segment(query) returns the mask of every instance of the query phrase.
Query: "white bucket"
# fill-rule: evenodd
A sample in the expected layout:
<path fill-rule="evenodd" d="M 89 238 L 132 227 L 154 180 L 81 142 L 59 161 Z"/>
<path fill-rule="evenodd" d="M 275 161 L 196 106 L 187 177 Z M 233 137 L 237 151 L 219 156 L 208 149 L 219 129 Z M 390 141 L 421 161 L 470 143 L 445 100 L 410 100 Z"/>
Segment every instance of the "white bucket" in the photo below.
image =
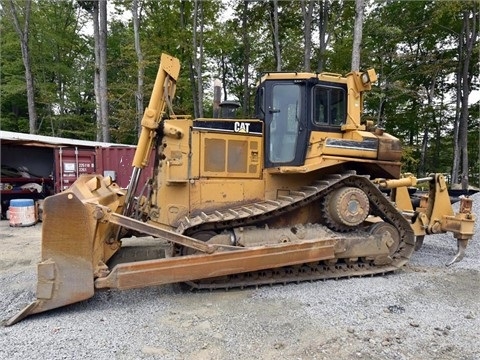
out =
<path fill-rule="evenodd" d="M 9 222 L 10 226 L 16 227 L 23 226 L 30 226 L 36 224 L 36 218 L 34 201 L 31 199 L 10 199 L 9 216 Z"/>

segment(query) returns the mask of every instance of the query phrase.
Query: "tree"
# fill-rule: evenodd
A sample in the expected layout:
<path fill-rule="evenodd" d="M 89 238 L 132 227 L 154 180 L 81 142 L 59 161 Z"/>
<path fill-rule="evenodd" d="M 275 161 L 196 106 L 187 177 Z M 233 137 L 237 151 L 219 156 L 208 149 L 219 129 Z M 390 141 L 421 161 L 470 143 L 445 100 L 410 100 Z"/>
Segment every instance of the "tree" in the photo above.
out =
<path fill-rule="evenodd" d="M 262 52 L 262 39 L 263 31 L 259 31 L 264 14 L 262 11 L 255 11 L 255 4 L 248 0 L 240 2 L 233 1 L 231 4 L 227 4 L 233 11 L 232 16 L 215 26 L 217 31 L 208 34 L 211 40 L 207 42 L 206 49 L 208 56 L 212 58 L 213 62 L 213 72 L 217 77 L 221 79 L 223 87 L 223 100 L 239 100 L 241 105 L 242 116 L 248 116 L 253 113 L 252 104 L 252 84 L 254 84 L 256 75 L 253 64 L 258 58 L 258 54 Z M 237 33 L 241 34 L 241 37 L 236 36 Z"/>
<path fill-rule="evenodd" d="M 477 42 L 478 32 L 478 25 L 480 22 L 480 10 L 474 5 L 471 9 L 465 9 L 462 13 L 462 29 L 459 35 L 459 70 L 457 76 L 458 88 L 462 88 L 459 93 L 461 100 L 461 106 L 460 117 L 458 121 L 458 152 L 455 153 L 454 162 L 454 169 L 460 169 L 460 181 L 464 190 L 468 188 L 469 171 L 468 152 L 468 143 L 469 95 L 471 91 L 470 60 L 473 53 L 474 46 Z M 452 175 L 452 181 L 455 183 L 459 181 L 455 171 Z"/>
<path fill-rule="evenodd" d="M 379 75 L 378 86 L 366 94 L 365 115 L 376 119 L 386 131 L 400 138 L 405 147 L 404 170 L 418 173 L 451 172 L 457 182 L 468 177 L 479 163 L 478 134 L 478 108 L 469 103 L 469 93 L 479 88 L 479 69 L 475 60 L 479 55 L 478 40 L 479 6 L 471 1 L 368 1 L 362 31 L 354 31 L 355 20 L 360 25 L 360 1 L 303 0 L 299 1 L 249 0 L 223 2 L 193 0 L 169 1 L 134 0 L 110 0 L 121 14 L 132 13 L 132 19 L 106 18 L 106 0 L 66 0 L 59 2 L 1 0 L 1 94 L 2 128 L 17 131 L 30 131 L 30 113 L 36 112 L 36 132 L 77 138 L 96 139 L 108 141 L 107 132 L 114 141 L 135 143 L 137 136 L 138 123 L 156 75 L 160 52 L 166 52 L 179 58 L 183 69 L 178 82 L 174 106 L 176 113 L 209 116 L 211 100 L 208 95 L 214 76 L 222 79 L 225 99 L 240 100 L 244 117 L 252 113 L 256 79 L 261 72 L 276 70 L 297 71 L 301 69 L 345 73 L 361 66 L 374 67 Z M 23 51 L 10 9 L 12 3 L 17 11 L 18 27 L 24 33 L 26 5 L 30 6 L 27 40 L 34 95 L 33 112 L 28 101 Z M 78 4 L 92 14 L 95 25 L 93 35 L 80 32 L 85 13 L 78 9 Z M 100 36 L 108 22 L 107 45 L 100 45 Z M 219 14 L 223 6 L 228 6 L 230 16 L 223 20 Z M 101 63 L 100 49 L 109 49 Z M 103 80 L 99 77 L 102 69 L 106 70 Z M 103 115 L 107 115 L 108 125 L 103 122 Z M 93 127 L 98 114 L 98 128 Z"/>
<path fill-rule="evenodd" d="M 204 1 L 194 0 L 193 25 L 193 39 L 192 43 L 193 47 L 193 66 L 195 73 L 195 80 L 196 90 L 194 100 L 195 117 L 203 117 L 203 81 L 202 77 L 203 75 L 202 68 L 204 57 L 203 37 L 204 27 Z"/>
<path fill-rule="evenodd" d="M 98 69 L 99 75 L 99 84 L 98 88 L 99 94 L 99 107 L 101 116 L 100 119 L 100 135 L 99 141 L 110 142 L 110 133 L 108 113 L 108 98 L 107 75 L 107 0 L 98 0 L 99 10 L 98 14 L 99 18 L 99 33 L 98 42 L 95 46 L 97 50 L 97 54 L 99 55 Z"/>
<path fill-rule="evenodd" d="M 328 42 L 327 32 L 329 15 L 329 0 L 320 0 L 320 8 L 318 14 L 318 28 L 319 26 L 318 33 L 319 37 L 318 58 L 317 72 L 322 72 L 324 67 L 324 60 L 327 46 Z"/>
<path fill-rule="evenodd" d="M 15 2 L 13 0 L 9 0 L 7 7 L 9 10 L 14 26 L 19 38 L 25 74 L 29 120 L 29 133 L 33 134 L 37 133 L 37 115 L 35 105 L 35 91 L 34 78 L 32 72 L 29 45 L 29 35 L 30 17 L 32 2 L 31 0 L 27 0 Z M 20 24 L 21 20 L 23 16 L 23 26 Z M 2 4 L 3 7 L 6 4 Z"/>
<path fill-rule="evenodd" d="M 242 24 L 242 38 L 244 51 L 243 52 L 243 89 L 242 104 L 243 114 L 248 114 L 249 96 L 249 76 L 250 54 L 250 42 L 248 34 L 248 22 L 249 14 L 248 1 L 245 0 L 243 3 Z"/>
<path fill-rule="evenodd" d="M 103 117 L 102 113 L 103 107 L 100 105 L 102 100 L 100 86 L 100 70 L 102 66 L 100 62 L 101 61 L 100 50 L 100 32 L 99 9 L 99 0 L 95 0 L 91 3 L 92 5 L 93 31 L 94 35 L 94 55 L 95 60 L 94 81 L 94 87 L 96 103 L 96 124 L 97 128 L 96 133 L 96 140 L 101 142 L 102 138 L 102 129 Z"/>
<path fill-rule="evenodd" d="M 96 141 L 110 142 L 110 131 L 108 113 L 107 63 L 107 0 L 95 0 L 91 1 L 85 0 L 78 0 L 79 5 L 91 14 L 93 22 L 94 48 L 95 62 L 94 81 L 94 85 L 96 104 L 96 114 L 97 128 Z"/>
<path fill-rule="evenodd" d="M 362 40 L 363 26 L 363 16 L 365 4 L 364 5 L 364 0 L 355 0 L 355 14 L 354 31 L 353 38 L 351 70 L 354 71 L 359 71 L 360 67 L 360 52 Z"/>
<path fill-rule="evenodd" d="M 0 68 L 1 89 L 0 94 L 0 100 L 1 106 L 0 110 L 1 126 L 2 130 L 22 132 L 29 133 L 29 127 L 28 108 L 25 83 L 24 67 L 21 54 L 21 50 L 18 44 L 18 36 L 10 20 L 7 16 L 2 15 L 0 18 L 1 31 L 0 41 L 1 45 Z"/>
<path fill-rule="evenodd" d="M 312 35 L 313 10 L 314 2 L 311 0 L 301 0 L 301 6 L 303 18 L 304 28 L 304 70 L 309 72 L 311 69 L 310 60 L 312 56 L 311 54 L 312 48 L 312 38 L 311 33 Z"/>
<path fill-rule="evenodd" d="M 88 139 L 92 140 L 92 120 L 90 84 L 86 76 L 90 76 L 91 72 L 87 38 L 80 33 L 84 23 L 84 13 L 76 6 L 76 2 L 72 0 L 60 2 L 44 2 L 39 7 L 36 1 L 32 1 L 29 23 L 29 53 L 31 73 L 34 80 L 34 108 L 37 116 L 36 133 L 48 135 Z M 26 84 L 18 36 L 15 42 L 16 31 L 10 16 L 2 16 L 2 43 L 1 47 L 2 57 L 2 89 L 1 93 L 2 121 L 2 129 L 14 131 L 29 132 L 29 128 Z M 8 10 L 9 5 L 6 1 L 2 10 Z"/>
<path fill-rule="evenodd" d="M 270 16 L 271 22 L 272 42 L 274 50 L 274 55 L 276 63 L 276 71 L 282 71 L 282 58 L 280 42 L 279 31 L 279 13 L 278 0 L 272 0 L 270 3 Z"/>
<path fill-rule="evenodd" d="M 144 81 L 144 67 L 143 54 L 140 41 L 141 8 L 139 10 L 139 0 L 133 0 L 131 6 L 132 16 L 132 20 L 134 31 L 134 38 L 135 50 L 137 57 L 138 70 L 137 71 L 137 90 L 135 95 L 136 111 L 136 124 L 138 124 L 137 132 L 140 136 L 141 128 L 140 124 L 143 116 L 144 111 L 144 107 L 143 103 L 144 97 L 143 87 Z"/>
<path fill-rule="evenodd" d="M 329 16 L 327 32 L 328 46 L 324 58 L 324 71 L 340 73 L 346 73 L 352 70 L 351 64 L 353 44 L 353 29 L 355 16 L 355 7 L 356 3 L 353 1 L 346 1 L 338 2 L 330 1 L 328 11 Z"/>

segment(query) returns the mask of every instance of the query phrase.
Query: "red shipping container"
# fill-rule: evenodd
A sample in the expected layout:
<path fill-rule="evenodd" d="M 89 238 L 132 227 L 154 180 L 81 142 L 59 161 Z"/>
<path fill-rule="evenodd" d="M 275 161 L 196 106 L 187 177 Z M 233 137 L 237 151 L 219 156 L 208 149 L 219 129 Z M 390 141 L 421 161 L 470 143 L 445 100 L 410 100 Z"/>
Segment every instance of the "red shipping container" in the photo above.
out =
<path fill-rule="evenodd" d="M 55 174 L 54 178 L 55 182 L 55 193 L 63 191 L 69 188 L 81 174 L 96 174 L 96 152 L 94 148 L 64 147 L 59 147 L 55 149 Z"/>
<path fill-rule="evenodd" d="M 69 188 L 81 174 L 98 174 L 104 176 L 110 176 L 121 188 L 126 188 L 129 184 L 133 168 L 132 164 L 136 148 L 124 146 L 111 146 L 107 147 L 84 148 L 76 147 L 63 147 L 55 148 L 55 193 L 63 191 Z M 152 176 L 153 166 L 154 149 L 152 152 L 149 165 L 142 172 L 138 184 L 138 188 L 135 194 L 139 195 L 148 180 Z"/>
<path fill-rule="evenodd" d="M 135 147 L 99 147 L 97 150 L 97 165 L 98 173 L 107 176 L 111 176 L 114 181 L 122 188 L 126 188 L 129 184 L 132 173 L 133 167 L 132 165 L 136 149 Z M 138 195 L 142 190 L 145 184 L 152 175 L 153 169 L 154 150 L 152 150 L 148 166 L 142 170 L 138 184 L 138 188 L 135 194 Z"/>

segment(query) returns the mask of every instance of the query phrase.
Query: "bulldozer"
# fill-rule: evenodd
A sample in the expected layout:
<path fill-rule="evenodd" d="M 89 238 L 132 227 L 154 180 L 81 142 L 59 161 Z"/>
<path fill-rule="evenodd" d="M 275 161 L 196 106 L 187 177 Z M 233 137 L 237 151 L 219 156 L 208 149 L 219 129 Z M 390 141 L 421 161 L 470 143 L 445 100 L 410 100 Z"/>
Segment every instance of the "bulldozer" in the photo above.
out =
<path fill-rule="evenodd" d="M 457 241 L 457 252 L 449 264 L 462 260 L 474 227 L 471 198 L 462 198 L 459 212 L 453 212 L 444 175 L 435 173 L 423 179 L 401 173 L 402 142 L 371 121 L 362 119 L 364 94 L 377 79 L 376 71 L 351 72 L 344 76 L 335 73 L 271 72 L 262 74 L 257 86 L 254 118 L 223 117 L 199 118 L 174 114 L 172 102 L 180 72 L 180 60 L 163 53 L 151 97 L 141 122 L 142 128 L 133 162 L 130 183 L 126 189 L 120 188 L 109 176 L 83 175 L 66 191 L 49 197 L 44 201 L 41 251 L 35 300 L 5 323 L 11 325 L 30 315 L 89 299 L 100 289 L 127 289 L 175 283 L 185 284 L 195 289 L 220 289 L 393 273 L 407 263 L 415 249 L 420 247 L 426 235 L 451 231 Z M 118 256 L 127 250 L 123 243 L 138 236 L 147 236 L 164 245 L 164 254 L 132 258 Z M 421 182 L 429 183 L 429 192 L 415 208 L 411 203 L 407 188 Z M 140 175 L 150 163 L 153 169 L 146 184 L 139 184 Z"/>

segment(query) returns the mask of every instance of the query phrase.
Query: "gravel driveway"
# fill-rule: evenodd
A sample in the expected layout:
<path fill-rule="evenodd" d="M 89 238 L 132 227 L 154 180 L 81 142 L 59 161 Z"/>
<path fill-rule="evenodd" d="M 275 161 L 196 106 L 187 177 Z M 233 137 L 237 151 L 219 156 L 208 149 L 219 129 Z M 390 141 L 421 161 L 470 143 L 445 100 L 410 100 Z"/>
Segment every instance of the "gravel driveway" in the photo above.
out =
<path fill-rule="evenodd" d="M 447 268 L 443 265 L 455 254 L 456 242 L 451 235 L 444 234 L 427 237 L 421 250 L 413 255 L 411 262 L 397 273 L 385 276 L 306 283 L 238 290 L 206 292 L 186 292 L 176 284 L 129 291 L 100 291 L 90 300 L 31 317 L 11 327 L 0 327 L 0 359 L 9 359 L 289 359 L 480 359 L 480 244 L 477 232 L 469 245 L 464 261 Z M 0 224 L 0 319 L 8 318 L 33 299 L 36 282 L 36 264 L 40 257 L 40 242 L 41 224 L 25 228 L 12 228 L 4 219 Z M 480 217 L 480 196 L 474 195 L 474 212 Z"/>

